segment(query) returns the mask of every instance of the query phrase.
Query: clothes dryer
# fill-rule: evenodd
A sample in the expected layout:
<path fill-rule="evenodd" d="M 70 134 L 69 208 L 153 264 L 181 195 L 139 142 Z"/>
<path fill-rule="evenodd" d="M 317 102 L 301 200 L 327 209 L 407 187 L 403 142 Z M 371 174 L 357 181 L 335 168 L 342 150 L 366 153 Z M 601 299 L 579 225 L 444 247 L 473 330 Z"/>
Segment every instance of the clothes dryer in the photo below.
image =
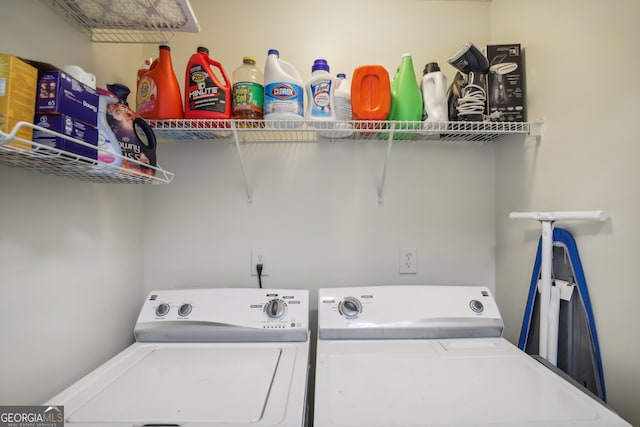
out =
<path fill-rule="evenodd" d="M 539 361 L 523 352 L 502 337 L 503 322 L 492 294 L 487 287 L 451 286 L 380 286 L 320 289 L 318 300 L 318 332 L 315 385 L 314 427 L 505 426 L 516 427 L 631 426 L 604 404 Z"/>

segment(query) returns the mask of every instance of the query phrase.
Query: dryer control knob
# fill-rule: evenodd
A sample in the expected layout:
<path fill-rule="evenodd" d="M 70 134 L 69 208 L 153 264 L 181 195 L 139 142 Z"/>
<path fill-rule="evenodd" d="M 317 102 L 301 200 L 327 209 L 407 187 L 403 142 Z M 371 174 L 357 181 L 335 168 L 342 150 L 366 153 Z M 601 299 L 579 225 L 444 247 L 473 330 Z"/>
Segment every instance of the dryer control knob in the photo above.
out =
<path fill-rule="evenodd" d="M 192 305 L 188 303 L 187 303 L 180 305 L 178 312 L 179 316 L 184 317 L 188 316 L 191 313 L 192 309 Z"/>
<path fill-rule="evenodd" d="M 469 304 L 470 308 L 475 312 L 478 313 L 482 313 L 484 309 L 483 303 L 477 300 L 471 300 Z"/>
<path fill-rule="evenodd" d="M 156 316 L 160 317 L 164 317 L 170 310 L 170 305 L 166 303 L 159 304 L 156 308 L 155 312 Z"/>
<path fill-rule="evenodd" d="M 345 297 L 339 304 L 338 309 L 341 315 L 345 316 L 348 319 L 352 319 L 358 317 L 362 310 L 362 304 L 357 298 L 353 297 Z"/>
<path fill-rule="evenodd" d="M 268 302 L 265 306 L 264 310 L 266 314 L 269 318 L 277 319 L 282 317 L 285 314 L 287 306 L 285 302 L 279 299 L 273 299 Z"/>

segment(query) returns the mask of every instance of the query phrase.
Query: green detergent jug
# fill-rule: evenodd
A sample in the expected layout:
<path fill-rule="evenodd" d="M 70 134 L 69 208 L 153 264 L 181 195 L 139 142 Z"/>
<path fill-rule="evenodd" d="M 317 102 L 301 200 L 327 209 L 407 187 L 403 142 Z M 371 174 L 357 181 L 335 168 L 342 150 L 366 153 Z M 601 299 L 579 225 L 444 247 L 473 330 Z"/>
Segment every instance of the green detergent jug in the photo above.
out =
<path fill-rule="evenodd" d="M 409 133 L 399 132 L 396 130 L 411 129 L 422 129 L 422 124 L 423 98 L 416 77 L 411 54 L 405 53 L 402 57 L 401 62 L 390 85 L 391 91 L 391 98 L 390 111 L 387 120 L 397 122 L 388 124 L 388 129 L 395 127 L 394 135 L 394 139 L 412 139 L 417 133 Z"/>

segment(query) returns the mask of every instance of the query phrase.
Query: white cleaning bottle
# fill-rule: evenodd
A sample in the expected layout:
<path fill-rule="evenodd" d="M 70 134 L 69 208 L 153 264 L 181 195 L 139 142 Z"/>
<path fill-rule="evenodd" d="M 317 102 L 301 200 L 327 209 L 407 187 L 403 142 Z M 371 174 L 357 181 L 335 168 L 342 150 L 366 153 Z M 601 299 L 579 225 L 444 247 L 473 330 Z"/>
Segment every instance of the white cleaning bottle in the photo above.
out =
<path fill-rule="evenodd" d="M 318 129 L 320 134 L 327 137 L 332 137 L 331 132 L 322 132 L 327 130 L 332 129 L 336 118 L 335 103 L 334 99 L 335 83 L 334 79 L 329 72 L 329 66 L 326 60 L 322 59 L 316 59 L 312 67 L 312 76 L 306 86 L 307 96 L 307 104 L 306 119 L 312 122 L 311 125 Z"/>
<path fill-rule="evenodd" d="M 433 62 L 426 64 L 424 71 L 424 75 L 421 83 L 424 103 L 424 110 L 423 119 L 429 122 L 440 121 L 448 121 L 447 86 L 446 76 L 441 72 L 437 63 Z"/>
<path fill-rule="evenodd" d="M 337 74 L 337 81 L 334 96 L 336 115 L 338 122 L 336 125 L 336 129 L 342 129 L 337 133 L 336 137 L 347 137 L 353 135 L 353 125 L 351 122 L 353 119 L 352 115 L 351 94 L 351 83 L 343 72 L 342 73 Z"/>
<path fill-rule="evenodd" d="M 118 99 L 108 91 L 98 87 L 97 91 L 99 95 L 98 121 L 97 125 L 98 133 L 98 148 L 97 159 L 99 162 L 94 168 L 115 173 L 119 171 L 113 168 L 120 168 L 123 160 L 120 144 L 109 124 L 107 118 L 107 109 L 109 104 L 114 104 L 118 103 Z"/>
<path fill-rule="evenodd" d="M 298 128 L 302 126 L 304 118 L 304 84 L 297 70 L 290 64 L 284 61 L 279 58 L 279 52 L 274 49 L 269 50 L 264 73 L 264 118 L 267 126 L 274 128 Z"/>

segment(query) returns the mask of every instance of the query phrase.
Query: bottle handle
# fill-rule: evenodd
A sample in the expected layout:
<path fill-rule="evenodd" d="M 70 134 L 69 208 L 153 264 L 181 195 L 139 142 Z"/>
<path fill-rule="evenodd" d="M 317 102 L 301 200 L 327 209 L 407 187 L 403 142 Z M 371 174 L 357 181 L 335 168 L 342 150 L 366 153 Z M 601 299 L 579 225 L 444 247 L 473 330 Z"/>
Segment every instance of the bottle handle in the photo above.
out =
<path fill-rule="evenodd" d="M 136 137 L 141 144 L 148 148 L 152 150 L 156 148 L 156 138 L 155 134 L 153 130 L 145 120 L 139 117 L 136 117 L 133 122 L 133 126 Z M 144 138 L 141 138 L 141 132 L 144 136 Z"/>
<path fill-rule="evenodd" d="M 278 59 L 278 60 L 285 72 L 289 74 L 291 77 L 299 80 L 301 79 L 298 72 L 297 71 L 291 64 L 285 61 Z"/>
<path fill-rule="evenodd" d="M 227 75 L 221 63 L 217 61 L 213 60 L 210 60 L 210 64 L 217 68 L 219 70 L 225 81 L 223 86 L 230 86 L 230 80 Z"/>

